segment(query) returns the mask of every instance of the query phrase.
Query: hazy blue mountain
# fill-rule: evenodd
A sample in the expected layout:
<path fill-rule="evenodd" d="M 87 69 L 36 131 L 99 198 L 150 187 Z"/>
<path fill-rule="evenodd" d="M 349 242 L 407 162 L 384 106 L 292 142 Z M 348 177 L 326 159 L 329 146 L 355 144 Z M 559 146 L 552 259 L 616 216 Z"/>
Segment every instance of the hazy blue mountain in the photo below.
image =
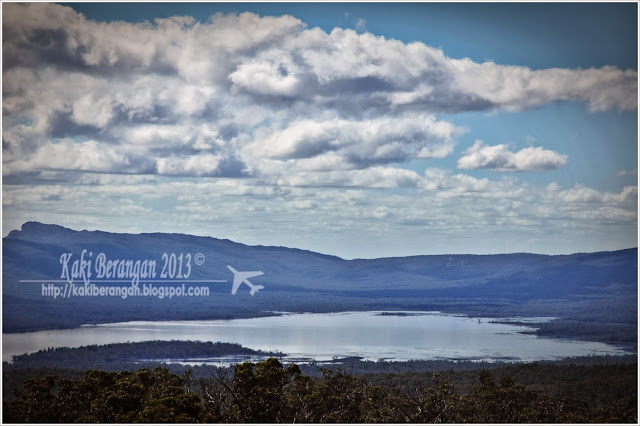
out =
<path fill-rule="evenodd" d="M 531 254 L 418 256 L 364 260 L 348 260 L 307 251 L 280 247 L 248 246 L 227 240 L 178 234 L 119 234 L 96 231 L 76 231 L 53 225 L 29 222 L 19 231 L 12 231 L 3 241 L 3 332 L 12 332 L 77 326 L 81 324 L 135 320 L 231 318 L 264 315 L 272 311 L 410 310 L 437 310 L 487 316 L 542 315 L 557 316 L 562 320 L 548 326 L 547 332 L 562 335 L 595 338 L 599 340 L 633 342 L 637 313 L 637 248 L 610 252 L 551 256 Z M 192 262 L 191 279 L 223 279 L 229 282 L 208 284 L 212 294 L 208 297 L 185 297 L 160 300 L 154 297 L 73 297 L 68 299 L 43 297 L 41 283 L 25 283 L 18 280 L 59 280 L 62 269 L 60 258 L 63 253 L 73 253 L 72 261 L 78 258 L 83 249 L 92 252 L 94 261 L 99 252 L 105 253 L 109 259 L 156 260 L 158 274 L 162 266 L 161 255 L 165 253 L 204 254 L 205 262 L 201 267 Z M 260 270 L 265 275 L 250 279 L 256 285 L 263 285 L 265 289 L 251 297 L 247 286 L 241 286 L 236 295 L 231 295 L 232 274 L 225 266 L 230 265 L 241 271 Z"/>

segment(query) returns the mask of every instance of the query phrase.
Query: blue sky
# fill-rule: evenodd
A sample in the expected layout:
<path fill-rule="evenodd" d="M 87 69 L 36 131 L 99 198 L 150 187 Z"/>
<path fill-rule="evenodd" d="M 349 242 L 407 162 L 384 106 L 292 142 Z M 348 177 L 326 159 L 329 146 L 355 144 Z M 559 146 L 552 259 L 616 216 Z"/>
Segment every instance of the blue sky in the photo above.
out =
<path fill-rule="evenodd" d="M 82 229 L 100 229 L 117 232 L 181 232 L 225 238 L 247 243 L 297 247 L 351 258 L 443 253 L 491 253 L 512 252 L 565 253 L 637 247 L 637 7 L 635 3 L 494 4 L 266 3 L 190 3 L 88 4 L 60 5 L 3 5 L 4 25 L 3 234 L 32 219 Z"/>

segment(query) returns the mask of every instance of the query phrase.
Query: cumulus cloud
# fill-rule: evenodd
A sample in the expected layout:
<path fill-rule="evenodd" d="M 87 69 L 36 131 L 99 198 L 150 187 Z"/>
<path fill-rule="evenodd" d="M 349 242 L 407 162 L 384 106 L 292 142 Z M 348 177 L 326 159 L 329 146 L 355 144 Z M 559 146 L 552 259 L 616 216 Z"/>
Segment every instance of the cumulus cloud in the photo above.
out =
<path fill-rule="evenodd" d="M 449 61 L 459 78 L 455 80 L 462 93 L 468 93 L 491 102 L 495 107 L 513 111 L 520 111 L 557 101 L 576 100 L 585 101 L 592 111 L 602 111 L 617 108 L 621 110 L 630 110 L 637 109 L 637 70 L 623 70 L 610 66 L 600 68 L 578 69 L 555 69 L 532 70 L 525 67 L 500 65 L 490 62 L 479 64 L 467 59 Z"/>
<path fill-rule="evenodd" d="M 299 246 L 330 252 L 336 241 L 360 241 L 373 220 L 381 225 L 371 247 L 387 247 L 393 240 L 416 241 L 415 253 L 425 253 L 424 240 L 440 253 L 439 243 L 461 252 L 468 250 L 468 235 L 512 233 L 514 242 L 539 238 L 541 251 L 548 246 L 548 235 L 557 235 L 559 248 L 577 228 L 592 238 L 595 249 L 607 238 L 613 248 L 633 239 L 637 230 L 637 186 L 609 192 L 578 185 L 566 189 L 557 184 L 541 187 L 521 182 L 512 173 L 495 180 L 429 167 L 424 173 L 408 169 L 407 162 L 417 159 L 439 159 L 452 156 L 459 136 L 468 131 L 441 115 L 470 111 L 520 111 L 556 102 L 582 102 L 592 111 L 637 109 L 637 72 L 614 67 L 540 70 L 446 57 L 443 51 L 418 42 L 405 43 L 364 32 L 364 21 L 354 30 L 337 28 L 328 33 L 291 16 L 215 15 L 203 23 L 191 17 L 174 17 L 138 23 L 92 21 L 68 7 L 51 3 L 4 3 L 3 8 L 3 202 L 5 230 L 18 229 L 24 217 L 81 228 L 133 232 L 142 230 L 130 217 L 143 217 L 148 230 L 212 235 L 253 243 Z M 568 162 L 565 155 L 533 146 L 515 151 L 504 145 L 490 146 L 478 141 L 457 161 L 460 169 L 488 168 L 503 171 L 555 170 Z M 307 242 L 326 238 L 326 246 L 306 246 Z M 69 217 L 69 211 L 82 211 L 82 215 Z M 271 226 L 262 226 L 266 214 Z"/>
<path fill-rule="evenodd" d="M 209 154 L 204 154 L 200 155 L 185 158 L 167 157 L 158 159 L 156 163 L 156 167 L 158 174 L 164 175 L 209 176 L 215 176 L 219 171 L 219 167 L 222 160 L 222 156 Z"/>
<path fill-rule="evenodd" d="M 546 150 L 541 147 L 528 147 L 516 152 L 510 151 L 508 146 L 503 144 L 493 146 L 485 145 L 481 140 L 476 140 L 473 146 L 467 149 L 462 157 L 458 160 L 458 168 L 463 169 L 491 169 L 499 171 L 540 171 L 557 169 L 565 165 L 567 161 L 568 156 L 550 150 Z"/>
<path fill-rule="evenodd" d="M 637 199 L 638 195 L 636 186 L 627 186 L 619 193 L 615 193 L 598 191 L 592 188 L 587 187 L 583 185 L 576 185 L 565 190 L 560 190 L 555 192 L 555 196 L 559 198 L 561 202 L 572 203 L 606 203 L 637 203 Z"/>
<path fill-rule="evenodd" d="M 592 111 L 637 109 L 637 71 L 614 68 L 541 70 L 448 58 L 443 51 L 418 42 L 406 43 L 339 27 L 328 33 L 291 16 L 263 17 L 248 12 L 237 15 L 216 14 L 204 23 L 189 17 L 174 17 L 138 23 L 92 21 L 68 7 L 50 3 L 3 4 L 3 173 L 57 169 L 57 160 L 42 161 L 46 156 L 66 152 L 65 144 L 55 147 L 59 140 L 70 140 L 78 150 L 66 162 L 65 170 L 205 176 L 254 176 L 278 178 L 278 170 L 296 169 L 301 172 L 363 170 L 418 158 L 443 158 L 451 155 L 462 129 L 436 116 L 463 111 L 522 110 L 560 101 L 585 102 Z M 566 159 L 559 154 L 538 148 L 511 153 L 503 148 L 499 154 L 489 152 L 493 147 L 484 147 L 473 155 L 499 156 L 484 165 L 500 160 L 499 170 L 536 170 L 560 167 Z M 102 164 L 95 161 L 95 146 L 104 149 Z"/>
<path fill-rule="evenodd" d="M 79 143 L 66 139 L 54 144 L 44 145 L 28 158 L 14 160 L 3 164 L 3 173 L 10 174 L 43 170 L 49 170 L 97 172 L 111 172 L 115 170 L 126 170 L 130 173 L 148 173 L 153 171 L 153 166 L 147 159 L 92 140 Z"/>
<path fill-rule="evenodd" d="M 251 143 L 246 147 L 246 151 L 257 158 L 302 159 L 319 158 L 327 158 L 327 154 L 331 154 L 360 169 L 370 165 L 405 161 L 414 158 L 444 157 L 452 151 L 454 138 L 461 130 L 446 121 L 438 121 L 430 116 L 407 116 L 400 118 L 381 118 L 370 120 L 356 121 L 337 119 L 324 121 L 298 120 L 288 123 L 285 128 L 273 127 L 260 129 Z"/>

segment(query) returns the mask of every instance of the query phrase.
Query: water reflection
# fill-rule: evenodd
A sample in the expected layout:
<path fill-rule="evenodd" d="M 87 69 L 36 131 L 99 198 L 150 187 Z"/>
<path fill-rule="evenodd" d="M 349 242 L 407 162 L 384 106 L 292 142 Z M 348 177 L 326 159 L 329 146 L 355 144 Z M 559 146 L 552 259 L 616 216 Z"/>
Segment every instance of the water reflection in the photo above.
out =
<path fill-rule="evenodd" d="M 3 334 L 3 361 L 10 361 L 12 355 L 33 352 L 51 347 L 77 347 L 86 345 L 161 340 L 191 340 L 238 343 L 246 347 L 266 351 L 280 351 L 288 355 L 288 359 L 311 359 L 322 361 L 354 356 L 372 360 L 384 359 L 398 361 L 428 359 L 460 359 L 494 361 L 501 360 L 532 361 L 589 355 L 620 355 L 628 353 L 621 349 L 604 343 L 543 338 L 522 332 L 533 332 L 536 323 L 550 320 L 550 318 L 470 318 L 460 315 L 451 315 L 434 312 L 345 312 L 328 314 L 284 314 L 277 316 L 235 320 L 130 322 L 103 324 L 72 329 L 10 334 Z M 518 325 L 503 323 L 508 320 L 517 321 Z"/>

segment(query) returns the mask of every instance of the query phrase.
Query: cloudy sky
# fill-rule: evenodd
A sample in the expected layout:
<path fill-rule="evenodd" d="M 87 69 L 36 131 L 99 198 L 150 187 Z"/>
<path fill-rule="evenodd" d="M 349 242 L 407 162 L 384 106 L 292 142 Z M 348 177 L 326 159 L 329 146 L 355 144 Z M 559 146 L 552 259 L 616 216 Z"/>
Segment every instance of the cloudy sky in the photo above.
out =
<path fill-rule="evenodd" d="M 45 4 L 3 3 L 3 121 L 2 174 L 3 236 L 29 219 L 80 229 L 120 232 L 176 232 L 225 238 L 244 243 L 295 247 L 352 258 L 448 253 L 572 253 L 637 247 L 637 4 L 309 4 Z"/>

